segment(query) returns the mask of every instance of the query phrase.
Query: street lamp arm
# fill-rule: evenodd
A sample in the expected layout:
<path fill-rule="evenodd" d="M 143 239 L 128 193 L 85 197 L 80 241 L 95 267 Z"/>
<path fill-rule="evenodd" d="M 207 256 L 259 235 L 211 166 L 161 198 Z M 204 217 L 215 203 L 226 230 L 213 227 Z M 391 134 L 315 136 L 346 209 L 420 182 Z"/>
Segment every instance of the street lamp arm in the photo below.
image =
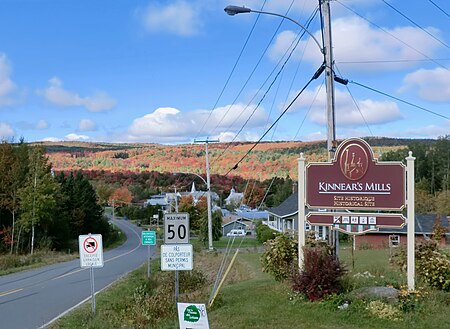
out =
<path fill-rule="evenodd" d="M 202 180 L 205 185 L 208 185 L 206 181 L 203 177 L 198 174 L 190 172 L 174 172 L 172 173 L 176 175 L 178 174 L 193 175 L 197 176 L 198 177 Z"/>
<path fill-rule="evenodd" d="M 276 16 L 286 19 L 292 22 L 297 25 L 301 28 L 312 38 L 319 48 L 322 54 L 325 54 L 323 47 L 322 47 L 317 39 L 307 28 L 297 21 L 287 16 L 280 14 L 272 12 L 261 11 L 250 9 L 250 8 L 231 5 L 228 5 L 224 10 L 228 15 L 233 16 L 240 13 L 248 13 L 252 12 L 257 13 L 269 15 Z"/>

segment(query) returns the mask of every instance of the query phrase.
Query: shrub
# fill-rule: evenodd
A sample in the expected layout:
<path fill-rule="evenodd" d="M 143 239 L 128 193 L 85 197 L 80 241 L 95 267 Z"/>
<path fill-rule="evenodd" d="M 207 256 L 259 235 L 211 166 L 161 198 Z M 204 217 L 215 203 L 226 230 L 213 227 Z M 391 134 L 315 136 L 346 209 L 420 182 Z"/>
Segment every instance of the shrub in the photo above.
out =
<path fill-rule="evenodd" d="M 340 263 L 338 259 L 331 255 L 323 248 L 304 248 L 304 262 L 303 269 L 298 273 L 294 273 L 292 276 L 292 286 L 293 290 L 305 294 L 310 301 L 320 300 L 327 295 L 340 292 L 342 288 L 341 280 L 346 272 L 346 270 Z"/>
<path fill-rule="evenodd" d="M 372 315 L 382 319 L 395 320 L 393 321 L 400 320 L 402 316 L 400 311 L 394 306 L 383 302 L 378 300 L 374 300 L 369 303 L 367 308 L 368 310 Z"/>
<path fill-rule="evenodd" d="M 293 268 L 296 268 L 298 249 L 298 243 L 287 235 L 281 234 L 274 238 L 276 239 L 266 241 L 264 244 L 266 249 L 261 258 L 264 272 L 271 274 L 277 281 L 283 281 L 291 275 Z"/>
<path fill-rule="evenodd" d="M 434 288 L 448 292 L 450 292 L 450 262 L 448 254 L 446 254 L 444 250 L 440 249 L 438 243 L 434 239 L 417 244 L 415 251 L 415 257 L 417 273 L 425 283 Z M 393 257 L 393 262 L 403 269 L 406 269 L 407 256 L 406 255 L 406 250 L 402 249 Z"/>
<path fill-rule="evenodd" d="M 423 288 L 419 288 L 416 290 L 409 290 L 407 286 L 402 286 L 400 290 L 398 299 L 399 301 L 399 306 L 402 311 L 407 313 L 408 312 L 416 311 L 422 307 L 423 300 L 429 295 Z"/>
<path fill-rule="evenodd" d="M 258 241 L 259 241 L 262 243 L 275 238 L 279 233 L 272 229 L 268 226 L 264 224 L 260 223 L 258 224 L 257 225 L 256 232 Z"/>

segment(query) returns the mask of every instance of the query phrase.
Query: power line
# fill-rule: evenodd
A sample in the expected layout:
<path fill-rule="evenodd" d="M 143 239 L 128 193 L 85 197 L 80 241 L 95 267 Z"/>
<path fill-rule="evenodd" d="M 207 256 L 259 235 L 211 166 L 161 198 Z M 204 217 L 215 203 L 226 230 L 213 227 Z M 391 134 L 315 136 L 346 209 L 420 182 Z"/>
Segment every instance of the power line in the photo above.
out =
<path fill-rule="evenodd" d="M 414 25 L 420 29 L 431 37 L 440 43 L 447 48 L 449 48 L 450 50 L 450 46 L 449 46 L 445 43 L 436 37 L 428 31 L 424 29 L 424 28 L 408 17 L 399 10 L 386 1 L 384 0 L 380 0 L 384 3 L 400 15 L 406 19 Z"/>
<path fill-rule="evenodd" d="M 312 108 L 312 107 L 316 100 L 320 91 L 324 85 L 324 82 L 322 82 L 322 83 L 317 90 L 313 100 L 312 101 L 298 129 L 293 139 L 294 140 L 296 139 L 304 123 L 305 122 L 308 115 Z"/>
<path fill-rule="evenodd" d="M 231 143 L 235 141 L 237 137 L 244 128 L 258 108 L 267 95 L 276 81 L 278 77 L 281 73 L 297 47 L 301 39 L 307 32 L 304 31 L 300 33 L 296 37 L 291 44 L 292 47 L 289 53 L 281 67 L 276 74 L 274 78 L 258 103 L 255 107 L 252 112 L 238 132 L 232 140 L 225 148 L 219 156 L 214 160 L 213 164 L 220 159 L 223 155 L 229 148 L 231 145 Z M 264 82 L 263 85 L 266 83 L 272 74 L 281 62 L 284 57 L 283 56 L 274 68 L 271 73 Z M 310 25 L 317 12 L 317 8 L 314 13 L 310 17 L 306 27 Z M 246 108 L 247 108 L 256 96 L 256 94 L 249 103 Z M 268 129 L 270 130 L 274 125 L 274 124 Z M 237 121 L 237 117 L 233 123 Z M 288 49 L 284 55 L 289 51 Z M 238 118 L 241 116 L 239 114 Z M 263 135 L 267 134 L 267 132 Z"/>
<path fill-rule="evenodd" d="M 373 138 L 374 136 L 374 134 L 373 134 L 371 129 L 364 116 L 358 104 L 358 103 L 353 95 L 350 90 L 347 83 L 345 86 L 348 92 L 352 99 L 354 104 L 359 112 L 364 122 L 370 133 Z M 339 70 L 337 66 L 335 64 L 336 69 L 341 76 L 343 76 L 342 75 Z"/>
<path fill-rule="evenodd" d="M 403 103 L 419 109 L 434 115 L 441 117 L 445 119 L 450 120 L 450 117 L 443 115 L 433 111 L 420 106 L 404 100 L 394 96 L 378 90 L 365 85 L 354 81 L 349 80 L 351 81 L 348 82 L 362 87 L 382 95 L 390 98 L 394 99 Z"/>
<path fill-rule="evenodd" d="M 339 0 L 334 0 L 342 6 L 356 15 L 382 31 L 389 35 L 393 38 L 424 57 L 441 67 L 448 71 L 450 71 L 450 69 L 449 69 L 440 63 L 428 56 L 424 53 L 408 44 L 385 29 L 373 22 L 369 20 L 360 14 L 355 11 L 351 8 L 344 4 Z"/>
<path fill-rule="evenodd" d="M 450 14 L 448 13 L 433 1 L 431 0 L 427 0 L 431 3 L 438 9 L 448 17 L 450 18 Z"/>
<path fill-rule="evenodd" d="M 236 96 L 233 101 L 229 106 L 227 110 L 222 117 L 215 127 L 211 132 L 211 135 L 216 130 L 228 114 L 232 107 L 236 102 L 239 97 L 245 88 L 255 72 L 268 50 L 273 40 L 277 34 L 283 22 L 283 20 L 282 20 L 274 32 L 269 42 L 260 57 L 249 76 L 244 84 Z M 294 0 L 292 0 L 292 1 L 285 14 L 289 13 L 290 10 L 294 2 Z M 255 23 L 252 28 L 251 32 L 254 32 L 253 31 L 256 25 L 256 20 Z M 246 45 L 248 41 L 252 33 L 251 33 L 248 37 L 246 41 Z M 266 0 L 261 8 L 261 11 L 264 7 L 266 2 Z M 258 19 L 261 15 L 262 14 L 258 14 Z M 217 105 L 217 101 L 215 105 L 216 106 Z M 212 109 L 211 112 L 212 114 Z"/>
<path fill-rule="evenodd" d="M 248 156 L 251 152 L 262 140 L 267 134 L 277 123 L 281 118 L 290 108 L 310 84 L 311 82 L 319 77 L 325 69 L 325 64 L 324 62 L 315 73 L 305 85 L 297 94 L 290 103 L 283 111 L 275 121 L 266 131 L 260 138 L 246 153 L 232 168 L 228 170 L 228 172 L 224 175 L 226 176 L 233 170 L 237 169 L 239 164 Z"/>
<path fill-rule="evenodd" d="M 341 64 L 369 64 L 388 63 L 392 63 L 413 62 L 421 62 L 430 61 L 430 59 L 397 59 L 399 60 L 375 60 L 347 61 L 336 61 L 336 63 Z M 433 61 L 450 61 L 450 58 L 439 58 L 437 59 L 431 59 Z"/>
<path fill-rule="evenodd" d="M 196 139 L 203 130 L 206 124 L 209 120 L 212 114 L 223 94 L 236 68 L 245 49 L 252 35 L 255 28 L 260 17 L 258 14 L 253 25 L 241 50 L 227 79 L 217 99 L 209 113 L 208 117 L 205 121 L 197 134 L 194 139 Z M 265 4 L 267 0 L 265 0 L 261 8 L 261 9 L 264 8 Z"/>

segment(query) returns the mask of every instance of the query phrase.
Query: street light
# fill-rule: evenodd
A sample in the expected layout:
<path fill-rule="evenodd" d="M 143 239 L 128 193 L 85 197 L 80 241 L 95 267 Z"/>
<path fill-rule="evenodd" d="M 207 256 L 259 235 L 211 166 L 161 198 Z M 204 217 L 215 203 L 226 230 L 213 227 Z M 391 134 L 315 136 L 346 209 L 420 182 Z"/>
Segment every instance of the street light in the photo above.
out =
<path fill-rule="evenodd" d="M 251 12 L 269 15 L 281 17 L 290 21 L 301 27 L 307 34 L 309 34 L 314 41 L 317 45 L 322 53 L 324 55 L 324 51 L 320 44 L 313 34 L 310 33 L 302 24 L 295 20 L 287 16 L 276 13 L 255 10 L 245 7 L 230 5 L 223 9 L 228 15 L 233 16 L 237 14 L 244 13 L 251 13 Z"/>
<path fill-rule="evenodd" d="M 194 175 L 200 178 L 204 183 L 207 187 L 207 206 L 208 226 L 208 246 L 209 250 L 213 250 L 212 227 L 212 223 L 211 202 L 211 193 L 210 184 L 209 180 L 207 181 L 201 176 L 198 174 L 190 172 L 175 172 L 172 174 L 179 174 Z"/>
<path fill-rule="evenodd" d="M 320 0 L 320 2 L 324 16 L 324 33 L 323 35 L 325 44 L 323 48 L 317 39 L 307 28 L 297 21 L 287 16 L 272 12 L 260 11 L 241 6 L 230 5 L 223 9 L 228 15 L 233 16 L 242 13 L 256 13 L 281 17 L 290 21 L 297 25 L 310 36 L 318 47 L 325 58 L 326 85 L 327 91 L 327 138 L 328 160 L 329 162 L 333 156 L 335 148 L 335 141 L 336 137 L 335 128 L 334 99 L 334 76 L 332 52 L 331 39 L 331 26 L 330 17 L 329 0 Z"/>
<path fill-rule="evenodd" d="M 233 16 L 242 13 L 251 13 L 251 12 L 281 17 L 290 21 L 297 25 L 309 35 L 314 41 L 324 56 L 327 99 L 327 141 L 328 161 L 330 162 L 334 155 L 336 144 L 335 121 L 335 101 L 334 80 L 335 76 L 333 68 L 333 60 L 331 36 L 331 24 L 329 0 L 319 0 L 319 1 L 323 15 L 323 48 L 313 34 L 309 32 L 307 28 L 295 20 L 285 15 L 269 12 L 253 10 L 249 8 L 231 5 L 226 7 L 224 10 L 227 14 Z M 303 231 L 304 226 L 304 222 L 300 215 L 300 210 L 299 208 L 299 266 L 301 267 L 302 260 L 301 241 L 304 242 L 304 239 L 300 237 Z M 338 230 L 334 235 L 335 252 L 338 256 L 338 245 L 339 247 Z"/>

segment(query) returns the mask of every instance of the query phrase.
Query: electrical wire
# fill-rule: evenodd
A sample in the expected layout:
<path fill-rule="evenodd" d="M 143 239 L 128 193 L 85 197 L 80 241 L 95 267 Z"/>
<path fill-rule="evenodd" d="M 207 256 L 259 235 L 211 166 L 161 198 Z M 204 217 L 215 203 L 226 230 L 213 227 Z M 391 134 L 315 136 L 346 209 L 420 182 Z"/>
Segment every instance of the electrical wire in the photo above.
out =
<path fill-rule="evenodd" d="M 403 103 L 419 109 L 429 113 L 445 119 L 450 120 L 450 117 L 443 115 L 433 111 L 420 106 L 404 100 L 394 96 L 381 91 L 376 89 L 357 82 L 349 80 L 349 83 L 351 83 L 359 86 L 377 93 L 382 95 L 396 100 Z"/>
<path fill-rule="evenodd" d="M 209 120 L 210 119 L 213 112 L 220 100 L 225 90 L 229 83 L 238 64 L 239 63 L 243 53 L 246 48 L 251 36 L 252 36 L 254 30 L 260 17 L 260 14 L 258 14 L 252 27 L 241 50 L 227 79 L 216 101 L 211 109 L 207 118 L 198 132 L 194 139 L 195 141 L 200 134 L 203 130 Z M 262 6 L 261 5 L 261 10 L 263 9 L 267 0 L 265 0 Z"/>
<path fill-rule="evenodd" d="M 450 46 L 446 44 L 446 43 L 439 39 L 414 21 L 404 14 L 399 10 L 385 0 L 380 0 L 400 15 L 406 19 L 411 23 L 427 34 L 435 40 L 447 48 L 450 49 Z"/>
<path fill-rule="evenodd" d="M 216 126 L 212 131 L 211 134 L 215 132 L 216 130 L 220 125 L 228 114 L 232 107 L 236 102 L 251 79 L 259 66 L 261 62 L 268 50 L 271 44 L 278 32 L 281 27 L 284 20 L 285 19 L 281 20 L 278 26 L 274 32 L 266 47 L 255 65 L 252 71 L 231 104 L 229 105 L 227 110 L 219 121 Z M 288 14 L 294 2 L 294 0 L 292 0 L 292 1 L 286 12 L 286 16 Z M 232 124 L 233 125 L 240 116 L 241 115 L 239 115 Z M 258 14 L 258 18 L 259 18 L 261 14 Z M 264 6 L 264 4 L 261 9 L 262 10 Z M 253 32 L 253 29 L 255 25 L 254 25 L 252 29 Z M 247 39 L 246 43 L 249 40 Z"/>
<path fill-rule="evenodd" d="M 276 124 L 284 115 L 290 108 L 310 84 L 313 80 L 317 79 L 324 70 L 326 64 L 322 64 L 321 66 L 305 85 L 297 94 L 290 103 L 283 111 L 278 117 L 275 121 L 266 131 L 260 138 L 246 153 L 232 168 L 228 170 L 228 172 L 223 176 L 226 176 L 233 170 L 237 169 L 239 164 L 248 156 L 251 152 L 261 141 L 267 134 Z"/>
<path fill-rule="evenodd" d="M 301 31 L 293 41 L 291 45 L 295 43 L 295 44 L 291 49 L 280 69 L 279 69 L 274 78 L 258 103 L 253 110 L 251 114 L 247 119 L 243 125 L 233 139 L 227 145 L 220 155 L 216 158 L 214 163 L 220 159 L 223 155 L 229 148 L 236 139 L 237 137 L 244 128 L 258 108 L 267 95 L 270 90 L 285 67 L 299 43 L 301 39 L 306 33 L 303 29 L 303 33 Z M 274 68 L 271 73 L 265 81 L 263 85 L 267 82 L 270 77 L 284 57 L 284 55 L 278 63 Z M 310 25 L 317 12 L 317 8 L 314 14 L 310 16 L 310 18 L 306 26 L 307 27 Z M 256 95 L 256 93 L 250 102 L 251 103 Z M 273 124 L 270 129 L 274 126 Z M 287 52 L 290 50 L 288 48 Z M 241 116 L 239 114 L 238 118 Z"/>
<path fill-rule="evenodd" d="M 345 86 L 349 94 L 352 99 L 354 104 L 359 112 L 365 124 L 368 129 L 371 136 L 374 137 L 374 135 L 371 129 L 362 112 L 355 98 L 351 92 L 347 84 Z M 336 64 L 335 67 L 339 74 L 340 75 L 342 76 Z"/>
<path fill-rule="evenodd" d="M 324 82 L 322 82 L 322 83 L 317 90 L 313 100 L 310 105 L 298 129 L 297 130 L 295 135 L 293 139 L 294 140 L 296 139 L 303 125 L 306 120 L 306 119 L 312 108 L 312 107 L 316 100 L 320 91 L 324 85 Z"/>
<path fill-rule="evenodd" d="M 334 0 L 342 6 L 356 15 L 382 31 L 389 35 L 396 40 L 408 47 L 437 65 L 443 68 L 448 71 L 450 71 L 450 69 L 435 60 L 428 56 L 424 53 L 408 44 L 385 29 L 373 22 L 369 20 L 360 14 L 355 11 L 351 8 L 344 4 L 339 0 Z"/>
<path fill-rule="evenodd" d="M 393 63 L 414 62 L 421 62 L 430 61 L 430 59 L 399 59 L 397 60 L 380 60 L 352 61 L 337 61 L 334 63 L 341 64 L 369 64 L 388 63 Z M 450 58 L 440 58 L 438 59 L 431 59 L 434 61 L 450 61 Z"/>
<path fill-rule="evenodd" d="M 433 1 L 431 0 L 427 0 L 431 3 L 438 9 L 448 17 L 450 18 L 450 14 L 448 13 Z"/>

